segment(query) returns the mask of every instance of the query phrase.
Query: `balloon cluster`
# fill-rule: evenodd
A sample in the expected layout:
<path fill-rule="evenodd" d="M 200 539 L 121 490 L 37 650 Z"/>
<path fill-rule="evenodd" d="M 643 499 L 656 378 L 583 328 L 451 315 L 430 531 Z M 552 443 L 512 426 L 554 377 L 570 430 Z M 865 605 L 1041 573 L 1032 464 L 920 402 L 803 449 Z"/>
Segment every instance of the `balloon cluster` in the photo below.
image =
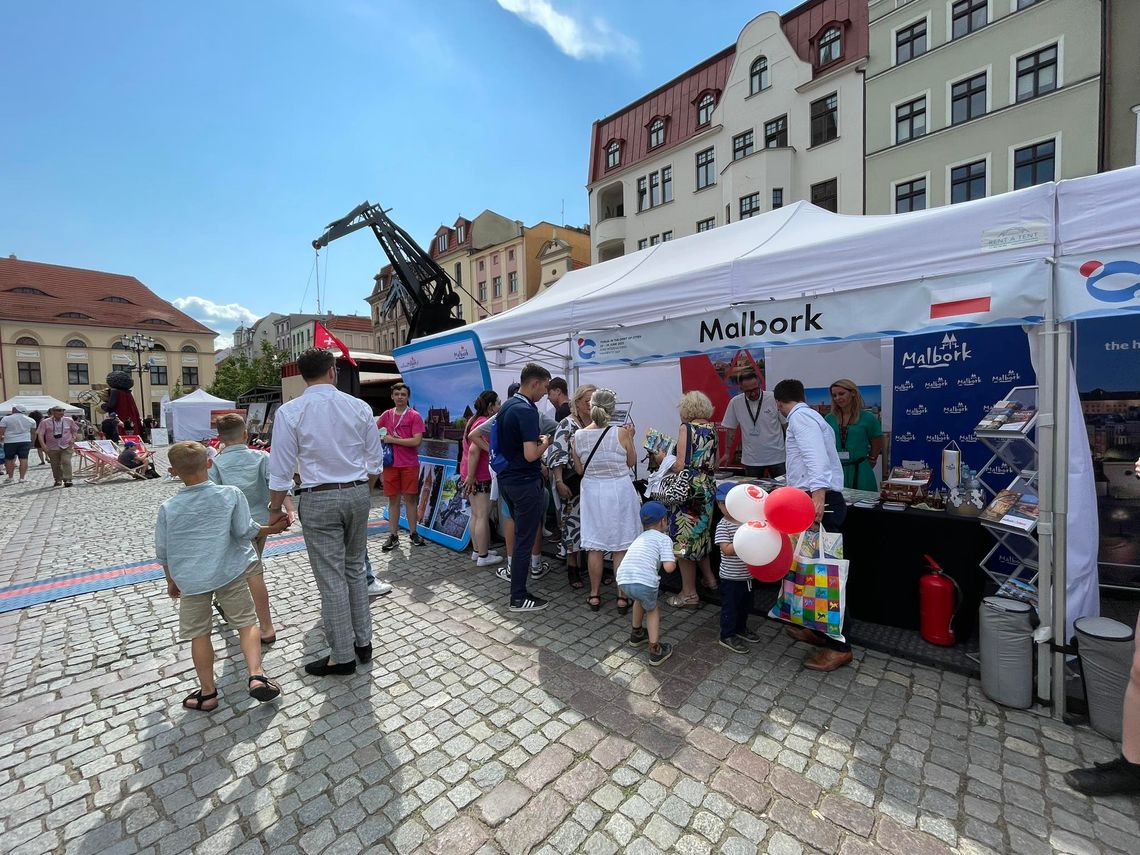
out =
<path fill-rule="evenodd" d="M 773 582 L 785 577 L 792 563 L 793 549 L 789 536 L 803 532 L 815 521 L 815 507 L 807 493 L 791 487 L 782 487 L 768 493 L 757 485 L 741 484 L 731 489 L 725 498 L 725 505 L 730 516 L 741 523 L 733 539 L 734 550 L 739 558 L 744 561 L 753 577 L 762 582 Z"/>

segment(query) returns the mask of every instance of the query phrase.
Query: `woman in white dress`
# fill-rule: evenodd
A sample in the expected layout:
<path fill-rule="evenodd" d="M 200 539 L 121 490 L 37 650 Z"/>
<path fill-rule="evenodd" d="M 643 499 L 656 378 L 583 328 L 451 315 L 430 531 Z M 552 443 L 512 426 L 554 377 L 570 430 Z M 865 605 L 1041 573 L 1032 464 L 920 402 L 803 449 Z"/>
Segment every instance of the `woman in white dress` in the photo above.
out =
<path fill-rule="evenodd" d="M 630 423 L 615 428 L 610 422 L 616 402 L 614 391 L 599 388 L 590 396 L 591 423 L 575 432 L 572 439 L 573 464 L 582 477 L 580 505 L 581 533 L 581 548 L 588 552 L 590 591 L 588 603 L 594 612 L 601 607 L 600 589 L 603 573 L 603 554 L 608 551 L 612 553 L 613 568 L 616 572 L 627 549 L 641 533 L 639 497 L 633 485 L 630 470 L 636 463 L 637 454 L 634 436 L 634 426 Z M 629 610 L 629 603 L 620 590 L 616 606 L 623 615 Z"/>

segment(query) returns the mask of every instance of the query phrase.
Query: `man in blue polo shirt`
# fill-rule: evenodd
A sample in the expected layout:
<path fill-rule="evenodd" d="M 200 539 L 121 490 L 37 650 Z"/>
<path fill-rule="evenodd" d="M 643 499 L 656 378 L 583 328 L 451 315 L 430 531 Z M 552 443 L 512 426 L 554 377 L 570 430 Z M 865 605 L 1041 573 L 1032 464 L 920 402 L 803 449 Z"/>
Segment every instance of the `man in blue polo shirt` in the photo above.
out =
<path fill-rule="evenodd" d="M 538 611 L 547 608 L 548 602 L 527 592 L 527 581 L 530 564 L 530 554 L 542 521 L 545 498 L 541 470 L 541 457 L 550 444 L 551 435 L 539 433 L 539 414 L 535 403 L 546 394 L 551 375 L 544 367 L 529 362 L 521 371 L 519 389 L 501 408 L 497 418 L 498 450 L 509 462 L 497 475 L 499 490 L 515 522 L 515 539 L 510 572 L 511 583 L 510 610 L 516 612 Z"/>

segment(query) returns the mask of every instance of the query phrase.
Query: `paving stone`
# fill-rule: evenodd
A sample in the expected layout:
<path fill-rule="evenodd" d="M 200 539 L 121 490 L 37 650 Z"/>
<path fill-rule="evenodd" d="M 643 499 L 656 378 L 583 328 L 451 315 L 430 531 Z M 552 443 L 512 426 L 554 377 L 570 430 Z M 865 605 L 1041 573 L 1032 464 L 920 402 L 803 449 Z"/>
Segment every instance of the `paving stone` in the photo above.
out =
<path fill-rule="evenodd" d="M 654 814 L 644 828 L 644 835 L 663 851 L 669 852 L 681 833 L 679 829 L 659 814 Z"/>
<path fill-rule="evenodd" d="M 560 775 L 574 761 L 574 753 L 569 749 L 560 745 L 551 745 L 541 751 L 521 768 L 516 776 L 519 782 L 533 791 L 537 792 Z"/>
<path fill-rule="evenodd" d="M 538 794 L 504 826 L 496 833 L 496 838 L 508 855 L 527 852 L 538 843 L 546 839 L 562 821 L 570 811 L 570 805 L 559 795 L 550 790 Z"/>
<path fill-rule="evenodd" d="M 803 846 L 794 838 L 783 832 L 776 832 L 767 842 L 767 852 L 771 855 L 800 855 L 803 851 Z"/>
<path fill-rule="evenodd" d="M 532 795 L 531 791 L 514 781 L 503 781 L 477 801 L 475 805 L 476 816 L 486 825 L 492 828 L 496 828 L 508 819 L 516 815 L 530 799 Z"/>
<path fill-rule="evenodd" d="M 823 800 L 818 810 L 823 816 L 841 826 L 863 837 L 869 836 L 873 828 L 874 820 L 874 812 L 852 801 L 836 795 L 828 795 Z"/>
<path fill-rule="evenodd" d="M 818 850 L 829 852 L 836 852 L 839 842 L 839 834 L 835 827 L 821 818 L 812 811 L 794 802 L 784 799 L 776 799 L 769 812 L 772 821 L 801 841 Z"/>
<path fill-rule="evenodd" d="M 882 846 L 885 851 L 897 855 L 951 855 L 952 850 L 942 842 L 930 836 L 913 831 L 886 817 L 881 817 L 875 835 L 876 842 Z"/>
<path fill-rule="evenodd" d="M 487 839 L 487 835 L 483 828 L 472 818 L 464 816 L 459 816 L 453 820 L 428 842 L 428 850 L 435 855 L 470 855 L 478 850 Z"/>

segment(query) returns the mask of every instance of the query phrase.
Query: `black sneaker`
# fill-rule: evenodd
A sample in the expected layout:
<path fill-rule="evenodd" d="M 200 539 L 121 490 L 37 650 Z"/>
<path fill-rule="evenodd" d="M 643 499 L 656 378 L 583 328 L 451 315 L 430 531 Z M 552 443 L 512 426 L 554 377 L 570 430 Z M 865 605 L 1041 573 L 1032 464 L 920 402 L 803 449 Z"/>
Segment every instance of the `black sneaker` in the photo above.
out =
<path fill-rule="evenodd" d="M 552 568 L 549 562 L 543 560 L 537 565 L 532 564 L 530 570 L 530 578 L 536 580 L 540 579 L 549 573 Z"/>
<path fill-rule="evenodd" d="M 743 630 L 738 632 L 736 637 L 750 644 L 756 644 L 762 641 L 761 637 L 751 628 L 746 628 Z"/>
<path fill-rule="evenodd" d="M 1121 756 L 1106 763 L 1098 763 L 1092 768 L 1078 769 L 1065 773 L 1064 779 L 1071 788 L 1086 795 L 1097 796 L 1140 794 L 1140 764 L 1130 763 L 1125 757 Z"/>
<path fill-rule="evenodd" d="M 651 666 L 659 666 L 670 657 L 673 651 L 673 645 L 665 642 L 659 643 L 657 652 L 651 649 L 648 652 L 648 661 Z"/>
<path fill-rule="evenodd" d="M 648 644 L 648 636 L 647 629 L 643 627 L 632 628 L 629 639 L 629 646 L 637 648 Z"/>
<path fill-rule="evenodd" d="M 417 532 L 413 532 L 410 537 L 410 541 L 413 546 L 425 546 L 425 541 Z"/>
<path fill-rule="evenodd" d="M 719 643 L 722 646 L 736 653 L 743 654 L 747 654 L 749 650 L 748 646 L 737 636 L 731 636 L 727 638 L 720 638 Z"/>
<path fill-rule="evenodd" d="M 399 545 L 399 539 L 397 535 L 391 534 L 384 543 L 381 548 L 383 552 L 389 552 L 398 547 Z"/>
<path fill-rule="evenodd" d="M 526 598 L 520 600 L 512 599 L 510 602 L 509 611 L 514 612 L 531 612 L 545 610 L 549 602 L 536 596 L 528 594 Z"/>
<path fill-rule="evenodd" d="M 495 575 L 501 580 L 511 582 L 511 570 L 505 565 L 500 567 L 495 571 Z"/>
<path fill-rule="evenodd" d="M 304 666 L 304 670 L 311 675 L 320 677 L 334 675 L 350 675 L 355 673 L 357 664 L 354 660 L 343 663 L 333 663 L 327 658 L 309 663 Z"/>

